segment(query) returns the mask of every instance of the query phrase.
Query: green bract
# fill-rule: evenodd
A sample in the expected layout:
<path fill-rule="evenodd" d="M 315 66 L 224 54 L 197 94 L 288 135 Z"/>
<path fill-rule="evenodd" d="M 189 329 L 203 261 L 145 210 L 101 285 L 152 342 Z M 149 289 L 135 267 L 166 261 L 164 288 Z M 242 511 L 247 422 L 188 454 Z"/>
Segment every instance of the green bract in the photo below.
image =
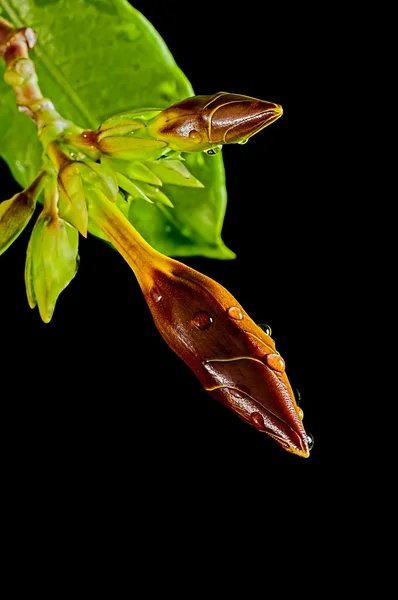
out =
<path fill-rule="evenodd" d="M 83 236 L 87 235 L 88 214 L 85 199 L 81 173 L 79 167 L 76 163 L 70 163 L 61 169 L 58 176 L 59 198 L 58 205 L 61 216 L 78 230 Z"/>
<path fill-rule="evenodd" d="M 29 305 L 33 308 L 37 304 L 43 321 L 48 323 L 51 319 L 59 295 L 67 286 L 76 274 L 78 263 L 78 231 L 62 219 L 54 215 L 49 215 L 43 212 L 37 221 L 33 230 L 28 247 L 25 270 L 25 280 Z"/>
<path fill-rule="evenodd" d="M 26 190 L 15 195 L 11 199 L 0 203 L 0 255 L 9 247 L 20 234 L 29 222 L 34 212 L 37 199 L 43 186 L 45 177 L 41 173 Z"/>
<path fill-rule="evenodd" d="M 176 176 L 153 170 L 150 175 L 143 163 L 161 156 L 152 144 L 152 156 L 147 148 L 144 154 L 131 154 L 135 141 L 124 138 L 122 148 L 116 135 L 139 135 L 141 124 L 155 115 L 157 110 L 194 94 L 191 85 L 176 64 L 163 41 L 148 21 L 124 0 L 112 0 L 112 11 L 102 10 L 106 3 L 71 0 L 0 0 L 3 17 L 18 27 L 29 25 L 37 32 L 38 42 L 31 54 L 43 92 L 53 103 L 59 113 L 82 128 L 95 129 L 101 125 L 100 142 L 109 156 L 120 158 L 125 162 L 131 157 L 142 163 L 133 168 L 131 163 L 118 171 L 131 179 L 158 186 L 155 176 L 166 184 L 160 189 L 174 207 L 167 207 L 164 202 L 153 200 L 153 205 L 140 199 L 131 205 L 127 214 L 140 232 L 157 250 L 178 256 L 201 255 L 217 258 L 233 258 L 233 253 L 226 248 L 221 239 L 221 231 L 226 205 L 226 194 L 222 156 L 190 155 L 185 163 L 193 178 L 186 177 L 184 189 Z M 18 112 L 13 91 L 3 80 L 5 65 L 0 60 L 0 154 L 7 162 L 14 176 L 22 186 L 29 185 L 41 168 L 42 150 L 34 123 L 25 115 Z M 62 196 L 60 206 L 83 234 L 87 224 L 83 205 L 78 206 Z M 87 29 L 87 23 L 95 23 L 95 27 Z M 206 187 L 200 188 L 198 181 Z"/>
<path fill-rule="evenodd" d="M 107 198 L 111 201 L 115 202 L 118 191 L 118 183 L 115 172 L 105 164 L 99 164 L 92 162 L 82 162 L 77 164 L 81 175 L 84 181 L 98 187 Z"/>

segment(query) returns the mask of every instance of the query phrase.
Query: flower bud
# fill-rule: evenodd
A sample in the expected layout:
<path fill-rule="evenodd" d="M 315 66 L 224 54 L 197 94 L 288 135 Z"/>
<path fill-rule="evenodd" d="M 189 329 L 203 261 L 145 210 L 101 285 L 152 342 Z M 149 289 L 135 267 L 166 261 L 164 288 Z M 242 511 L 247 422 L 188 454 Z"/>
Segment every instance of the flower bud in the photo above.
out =
<path fill-rule="evenodd" d="M 78 231 L 58 216 L 42 213 L 39 217 L 32 232 L 28 247 L 25 268 L 25 281 L 29 305 L 33 308 L 37 304 L 43 321 L 47 323 L 51 320 L 59 294 L 64 290 L 74 277 L 77 271 L 78 261 Z"/>
<path fill-rule="evenodd" d="M 135 272 L 157 328 L 166 342 L 192 370 L 208 392 L 250 424 L 269 435 L 287 451 L 303 457 L 309 457 L 309 439 L 303 427 L 302 416 L 286 374 L 284 360 L 276 350 L 273 339 L 255 324 L 233 296 L 220 284 L 179 262 L 162 255 L 147 244 L 114 204 L 110 203 L 97 189 L 95 197 L 89 199 L 90 217 L 119 251 Z"/>
<path fill-rule="evenodd" d="M 285 362 L 276 350 L 273 339 L 257 326 L 232 295 L 218 283 L 181 263 L 168 259 L 166 265 L 152 270 L 150 284 L 144 283 L 143 291 L 157 328 L 167 343 L 186 363 L 199 379 L 204 388 L 214 397 L 250 424 L 269 435 L 288 451 L 304 457 L 309 456 L 309 445 L 292 389 L 285 372 Z"/>
<path fill-rule="evenodd" d="M 0 255 L 8 248 L 24 229 L 28 223 L 34 212 L 37 200 L 45 181 L 45 174 L 41 173 L 26 190 L 15 195 L 9 200 L 5 201 L 0 204 Z"/>
<path fill-rule="evenodd" d="M 165 109 L 148 123 L 148 131 L 150 135 L 159 140 L 166 141 L 170 149 L 187 152 L 204 151 L 220 145 L 232 143 L 243 143 L 256 133 L 273 122 L 281 116 L 283 111 L 280 105 L 241 95 L 220 92 L 212 96 L 194 96 L 177 103 Z"/>

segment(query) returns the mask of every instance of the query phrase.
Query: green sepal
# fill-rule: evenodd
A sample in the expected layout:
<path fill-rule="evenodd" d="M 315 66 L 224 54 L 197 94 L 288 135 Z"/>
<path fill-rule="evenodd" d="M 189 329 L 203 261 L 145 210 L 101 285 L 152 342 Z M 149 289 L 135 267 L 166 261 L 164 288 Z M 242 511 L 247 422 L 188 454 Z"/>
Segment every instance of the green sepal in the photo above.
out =
<path fill-rule="evenodd" d="M 153 118 L 160 113 L 162 109 L 143 108 L 145 109 L 135 109 L 114 115 L 105 120 L 98 129 L 98 138 L 99 140 L 110 135 L 122 135 L 144 128 L 147 121 Z"/>
<path fill-rule="evenodd" d="M 154 202 L 142 191 L 141 186 L 143 185 L 142 182 L 134 182 L 120 173 L 116 173 L 119 187 L 129 194 L 133 198 L 141 198 L 153 205 Z"/>
<path fill-rule="evenodd" d="M 0 204 L 0 256 L 13 243 L 22 232 L 30 220 L 35 210 L 36 202 L 45 182 L 45 174 L 41 173 L 32 183 L 27 189 L 14 195 L 11 199 L 5 201 Z"/>
<path fill-rule="evenodd" d="M 115 202 L 118 191 L 118 184 L 115 172 L 105 164 L 97 164 L 99 163 L 89 162 L 84 162 L 76 163 L 78 167 L 83 180 L 84 181 L 99 188 L 108 199 Z"/>
<path fill-rule="evenodd" d="M 34 289 L 32 271 L 32 234 L 28 244 L 25 263 L 25 284 L 28 302 L 31 309 L 35 308 L 37 301 Z"/>
<path fill-rule="evenodd" d="M 105 138 L 99 141 L 98 146 L 99 150 L 104 154 L 114 158 L 125 160 L 154 160 L 162 155 L 167 147 L 168 143 L 148 138 L 141 138 L 134 136 L 117 136 Z"/>
<path fill-rule="evenodd" d="M 42 320 L 47 323 L 51 320 L 58 297 L 76 275 L 78 264 L 78 231 L 67 222 L 57 216 L 51 215 L 43 212 L 39 217 L 34 227 L 28 247 L 25 269 L 25 281 L 29 305 L 33 308 L 37 303 Z"/>
<path fill-rule="evenodd" d="M 97 140 L 100 141 L 106 137 L 115 136 L 122 136 L 136 131 L 145 128 L 144 123 L 135 120 L 133 121 L 126 121 L 121 118 L 117 119 L 118 118 L 114 117 L 107 120 L 99 129 L 97 135 Z"/>
<path fill-rule="evenodd" d="M 143 193 L 151 200 L 156 204 L 159 203 L 174 209 L 174 206 L 170 200 L 167 195 L 158 188 L 154 186 L 143 183 L 139 183 L 140 187 Z"/>
<path fill-rule="evenodd" d="M 62 218 L 72 225 L 85 237 L 87 237 L 87 232 L 88 216 L 84 193 L 83 185 L 79 167 L 77 163 L 73 162 L 68 164 L 60 170 L 58 177 L 59 197 L 58 203 L 59 213 Z"/>
<path fill-rule="evenodd" d="M 159 177 L 163 184 L 169 184 L 187 187 L 199 188 L 203 188 L 204 186 L 198 179 L 194 177 L 180 160 L 175 160 L 166 158 L 168 159 L 160 159 L 156 161 L 149 161 L 144 164 L 156 175 Z"/>
<path fill-rule="evenodd" d="M 133 181 L 118 172 L 117 177 L 120 188 L 124 190 L 134 199 L 139 198 L 143 199 L 151 204 L 156 203 L 161 203 L 170 207 L 174 207 L 167 196 L 156 187 L 139 181 Z"/>
<path fill-rule="evenodd" d="M 101 164 L 104 164 L 110 167 L 113 171 L 118 172 L 132 179 L 159 186 L 161 186 L 162 182 L 144 163 L 137 161 L 127 161 L 115 159 L 103 156 L 101 159 Z"/>

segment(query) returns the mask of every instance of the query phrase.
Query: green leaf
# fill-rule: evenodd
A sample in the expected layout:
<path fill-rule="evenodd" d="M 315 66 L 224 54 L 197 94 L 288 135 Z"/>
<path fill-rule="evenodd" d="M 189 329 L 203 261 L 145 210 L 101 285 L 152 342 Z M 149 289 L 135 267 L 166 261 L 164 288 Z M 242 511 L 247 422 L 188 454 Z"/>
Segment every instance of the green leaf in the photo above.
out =
<path fill-rule="evenodd" d="M 194 93 L 192 87 L 177 65 L 163 41 L 150 23 L 124 0 L 35 0 L 0 0 L 2 16 L 18 27 L 29 25 L 38 33 L 38 42 L 31 54 L 36 66 L 43 95 L 51 99 L 62 116 L 82 127 L 94 129 L 114 114 L 126 112 L 134 116 L 133 109 L 148 107 L 163 108 Z M 180 256 L 198 254 L 220 258 L 233 258 L 234 254 L 226 248 L 221 239 L 221 230 L 226 204 L 226 194 L 222 158 L 202 155 L 185 155 L 187 168 L 206 188 L 181 188 L 176 185 L 163 186 L 163 190 L 174 206 L 165 213 L 157 206 L 151 206 L 142 201 L 135 202 L 130 215 L 139 232 L 162 252 Z M 42 149 L 37 139 L 36 128 L 27 115 L 18 112 L 13 91 L 3 80 L 5 63 L 0 59 L 0 155 L 5 159 L 18 182 L 24 187 L 31 182 L 40 169 Z"/>

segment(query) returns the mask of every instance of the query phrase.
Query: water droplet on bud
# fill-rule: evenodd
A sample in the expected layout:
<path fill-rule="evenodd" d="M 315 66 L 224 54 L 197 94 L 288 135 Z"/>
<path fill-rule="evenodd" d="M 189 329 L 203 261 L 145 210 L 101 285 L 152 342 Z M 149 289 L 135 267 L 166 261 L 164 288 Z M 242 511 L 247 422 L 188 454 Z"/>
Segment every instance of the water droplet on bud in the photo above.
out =
<path fill-rule="evenodd" d="M 301 420 L 303 420 L 304 416 L 304 414 L 303 410 L 299 407 L 298 409 L 298 413 Z"/>
<path fill-rule="evenodd" d="M 281 356 L 280 355 L 271 353 L 272 354 L 267 354 L 263 359 L 263 360 L 272 370 L 280 372 L 284 372 L 285 370 L 285 362 Z"/>
<path fill-rule="evenodd" d="M 314 445 L 314 440 L 313 435 L 307 432 L 307 438 L 309 449 L 309 450 L 313 450 L 312 449 Z"/>
<path fill-rule="evenodd" d="M 191 320 L 191 325 L 201 330 L 205 330 L 209 328 L 213 321 L 212 317 L 208 312 L 204 311 L 197 311 L 199 312 L 195 313 Z"/>
<path fill-rule="evenodd" d="M 251 412 L 250 418 L 253 425 L 258 429 L 264 429 L 265 427 L 263 418 L 261 414 L 257 412 L 253 412 L 252 414 Z"/>
<path fill-rule="evenodd" d="M 235 320 L 241 320 L 243 319 L 243 315 L 241 311 L 238 307 L 234 306 L 227 309 L 227 313 L 229 317 Z"/>
<path fill-rule="evenodd" d="M 206 154 L 211 155 L 215 155 L 219 153 L 222 149 L 222 146 L 221 145 L 214 147 L 207 150 L 206 149 Z"/>
<path fill-rule="evenodd" d="M 202 138 L 201 134 L 197 131 L 195 130 L 191 130 L 189 133 L 189 138 L 196 143 L 200 143 L 202 139 Z"/>
<path fill-rule="evenodd" d="M 271 336 L 272 332 L 272 330 L 270 326 L 266 324 L 258 324 L 259 327 L 269 336 Z"/>

